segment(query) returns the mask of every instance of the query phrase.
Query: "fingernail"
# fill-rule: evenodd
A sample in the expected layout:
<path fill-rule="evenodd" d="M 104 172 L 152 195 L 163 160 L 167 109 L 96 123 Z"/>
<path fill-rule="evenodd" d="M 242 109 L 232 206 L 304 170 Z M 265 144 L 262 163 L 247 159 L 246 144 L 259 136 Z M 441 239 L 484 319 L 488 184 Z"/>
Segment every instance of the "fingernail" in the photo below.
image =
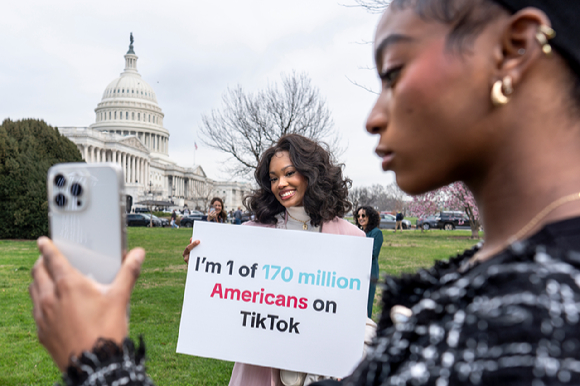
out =
<path fill-rule="evenodd" d="M 42 236 L 37 239 L 37 246 L 40 248 L 44 245 L 46 241 L 46 237 L 44 236 Z"/>

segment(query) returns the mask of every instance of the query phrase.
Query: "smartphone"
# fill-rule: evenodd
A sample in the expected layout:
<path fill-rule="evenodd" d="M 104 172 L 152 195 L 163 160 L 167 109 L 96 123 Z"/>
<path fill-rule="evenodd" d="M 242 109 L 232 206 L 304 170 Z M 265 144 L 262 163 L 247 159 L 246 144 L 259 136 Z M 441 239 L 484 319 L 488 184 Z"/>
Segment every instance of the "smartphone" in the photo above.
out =
<path fill-rule="evenodd" d="M 47 182 L 50 236 L 56 246 L 75 268 L 84 274 L 103 284 L 111 283 L 119 270 L 126 250 L 125 190 L 122 170 L 119 165 L 112 163 L 64 163 L 52 166 L 48 171 Z"/>
<path fill-rule="evenodd" d="M 213 207 L 211 207 L 209 212 L 211 213 L 215 212 L 215 208 Z"/>

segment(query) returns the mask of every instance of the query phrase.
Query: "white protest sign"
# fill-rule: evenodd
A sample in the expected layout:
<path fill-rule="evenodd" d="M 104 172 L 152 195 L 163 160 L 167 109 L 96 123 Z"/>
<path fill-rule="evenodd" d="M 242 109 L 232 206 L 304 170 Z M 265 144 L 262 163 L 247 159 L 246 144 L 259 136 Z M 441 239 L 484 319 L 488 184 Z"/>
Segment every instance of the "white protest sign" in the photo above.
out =
<path fill-rule="evenodd" d="M 330 376 L 343 377 L 349 374 L 361 359 L 363 348 L 373 239 L 368 238 L 247 226 L 234 226 L 204 222 L 194 222 L 194 238 L 202 241 L 190 254 L 177 347 L 179 353 Z"/>

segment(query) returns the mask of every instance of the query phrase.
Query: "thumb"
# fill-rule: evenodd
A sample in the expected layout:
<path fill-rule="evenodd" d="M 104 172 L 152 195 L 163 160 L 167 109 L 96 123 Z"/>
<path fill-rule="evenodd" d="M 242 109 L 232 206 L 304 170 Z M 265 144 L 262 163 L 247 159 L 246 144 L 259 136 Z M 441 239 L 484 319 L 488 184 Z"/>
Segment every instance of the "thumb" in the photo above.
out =
<path fill-rule="evenodd" d="M 122 297 L 125 301 L 129 300 L 133 288 L 140 274 L 140 270 L 145 257 L 145 250 L 141 248 L 134 248 L 127 254 L 117 275 L 110 288 L 110 292 L 116 296 Z"/>

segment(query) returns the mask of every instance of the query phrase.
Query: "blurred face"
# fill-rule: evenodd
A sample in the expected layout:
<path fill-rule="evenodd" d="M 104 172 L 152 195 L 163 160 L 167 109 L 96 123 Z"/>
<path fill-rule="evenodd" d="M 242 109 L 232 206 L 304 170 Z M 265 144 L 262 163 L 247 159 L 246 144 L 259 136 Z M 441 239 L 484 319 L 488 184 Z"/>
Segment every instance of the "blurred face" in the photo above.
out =
<path fill-rule="evenodd" d="M 381 136 L 376 151 L 381 159 L 383 169 L 395 171 L 398 185 L 407 193 L 418 194 L 437 188 L 458 180 L 466 180 L 475 176 L 475 172 L 493 155 L 494 133 L 500 126 L 489 119 L 493 112 L 489 96 L 494 77 L 493 67 L 494 40 L 490 38 L 490 29 L 494 27 L 495 20 L 459 52 L 456 48 L 446 46 L 450 27 L 435 21 L 426 21 L 418 17 L 412 9 L 393 10 L 389 8 L 383 16 L 377 28 L 374 45 L 376 64 L 382 87 L 378 98 L 367 119 L 367 132 Z"/>
<path fill-rule="evenodd" d="M 222 210 L 222 205 L 219 201 L 215 201 L 212 205 L 213 208 L 215 209 L 216 213 L 220 213 Z"/>
<path fill-rule="evenodd" d="M 285 207 L 303 206 L 303 200 L 307 186 L 307 179 L 297 171 L 293 164 L 287 151 L 282 151 L 273 155 L 270 161 L 269 170 L 271 185 L 271 189 L 277 200 Z"/>
<path fill-rule="evenodd" d="M 360 209 L 357 214 L 358 223 L 362 228 L 366 228 L 368 224 L 368 218 L 364 209 Z"/>

